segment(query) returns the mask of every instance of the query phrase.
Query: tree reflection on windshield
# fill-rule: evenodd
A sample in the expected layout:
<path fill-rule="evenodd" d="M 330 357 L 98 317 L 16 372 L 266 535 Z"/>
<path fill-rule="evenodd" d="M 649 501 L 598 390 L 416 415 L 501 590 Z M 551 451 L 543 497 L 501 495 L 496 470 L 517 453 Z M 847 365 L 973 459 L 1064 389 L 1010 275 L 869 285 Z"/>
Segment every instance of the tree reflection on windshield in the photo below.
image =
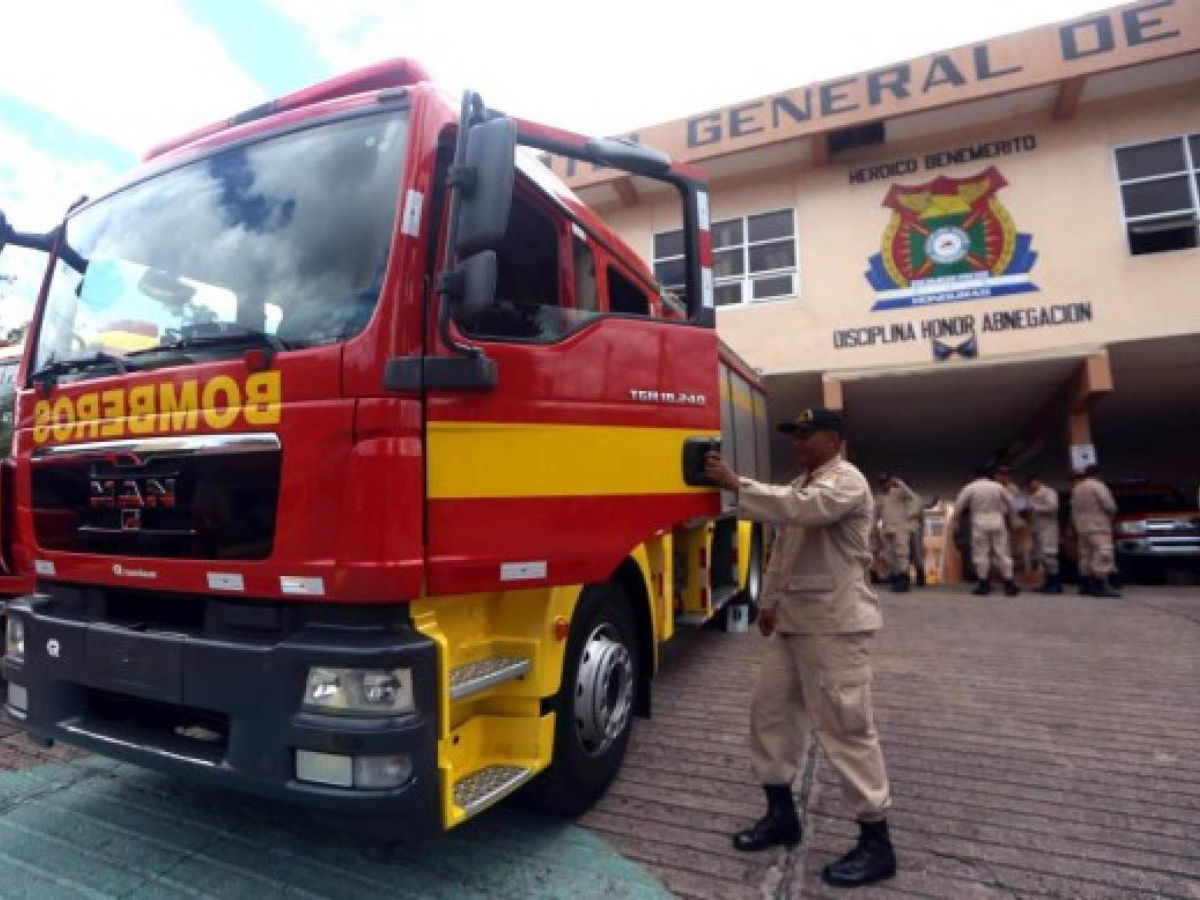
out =
<path fill-rule="evenodd" d="M 393 112 L 358 118 L 224 150 L 207 158 L 134 185 L 81 211 L 67 224 L 67 243 L 86 263 L 86 274 L 61 261 L 56 270 L 38 344 L 37 366 L 56 352 L 58 358 L 90 350 L 120 353 L 143 350 L 177 339 L 184 329 L 201 324 L 229 324 L 279 337 L 290 348 L 342 341 L 364 328 L 378 301 L 392 235 L 406 132 L 405 118 Z"/>

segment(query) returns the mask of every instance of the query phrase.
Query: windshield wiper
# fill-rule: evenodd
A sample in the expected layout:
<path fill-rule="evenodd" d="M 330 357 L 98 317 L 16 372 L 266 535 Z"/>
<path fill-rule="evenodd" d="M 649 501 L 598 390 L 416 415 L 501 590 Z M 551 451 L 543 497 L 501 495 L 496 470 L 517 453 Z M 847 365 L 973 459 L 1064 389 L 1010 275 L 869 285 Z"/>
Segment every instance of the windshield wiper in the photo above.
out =
<path fill-rule="evenodd" d="M 250 344 L 268 348 L 276 352 L 288 350 L 288 346 L 276 336 L 260 330 L 235 326 L 209 326 L 185 332 L 180 338 L 148 348 L 131 352 L 128 356 L 137 356 L 181 350 Z"/>
<path fill-rule="evenodd" d="M 43 394 L 48 394 L 58 382 L 60 376 L 71 372 L 82 371 L 100 366 L 110 366 L 120 375 L 141 368 L 126 358 L 103 351 L 97 351 L 85 356 L 68 357 L 56 360 L 52 355 L 47 364 L 30 375 L 30 382 L 41 387 Z"/>

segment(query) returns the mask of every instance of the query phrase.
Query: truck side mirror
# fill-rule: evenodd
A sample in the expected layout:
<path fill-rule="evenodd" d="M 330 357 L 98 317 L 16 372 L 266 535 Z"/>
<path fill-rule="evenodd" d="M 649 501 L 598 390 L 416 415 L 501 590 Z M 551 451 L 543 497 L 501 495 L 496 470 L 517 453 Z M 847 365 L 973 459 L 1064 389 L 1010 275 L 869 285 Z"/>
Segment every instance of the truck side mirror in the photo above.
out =
<path fill-rule="evenodd" d="M 671 163 L 670 157 L 665 153 L 653 148 L 644 147 L 632 141 L 616 138 L 590 140 L 585 146 L 586 151 L 612 167 L 635 174 L 639 174 L 654 177 L 661 177 L 670 171 Z"/>
<path fill-rule="evenodd" d="M 438 288 L 449 304 L 453 315 L 470 320 L 483 313 L 492 306 L 496 293 L 498 268 L 496 251 L 485 250 L 463 259 L 456 268 L 440 277 Z"/>
<path fill-rule="evenodd" d="M 2 253 L 9 239 L 10 229 L 3 211 L 0 211 L 0 253 Z"/>
<path fill-rule="evenodd" d="M 506 234 L 513 193 L 515 175 L 516 125 L 510 118 L 496 118 L 469 127 L 464 165 L 453 167 L 450 174 L 451 182 L 459 188 L 460 198 L 454 248 L 460 257 L 470 257 L 496 246 Z"/>

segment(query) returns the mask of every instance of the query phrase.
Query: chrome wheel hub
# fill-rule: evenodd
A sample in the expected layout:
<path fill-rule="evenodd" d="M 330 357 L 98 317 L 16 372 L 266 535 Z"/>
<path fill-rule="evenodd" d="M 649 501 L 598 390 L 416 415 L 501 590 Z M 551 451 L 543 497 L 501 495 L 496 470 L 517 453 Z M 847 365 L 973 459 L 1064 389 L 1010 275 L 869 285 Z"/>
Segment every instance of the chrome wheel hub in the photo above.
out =
<path fill-rule="evenodd" d="M 598 757 L 619 737 L 627 725 L 631 714 L 633 700 L 634 676 L 632 656 L 613 627 L 605 622 L 596 628 L 585 643 L 580 661 L 574 696 L 573 712 L 577 736 L 585 754 Z"/>
<path fill-rule="evenodd" d="M 757 554 L 752 554 L 751 563 L 747 577 L 746 589 L 745 590 L 746 596 L 751 604 L 757 604 L 759 600 L 761 585 L 761 566 Z"/>

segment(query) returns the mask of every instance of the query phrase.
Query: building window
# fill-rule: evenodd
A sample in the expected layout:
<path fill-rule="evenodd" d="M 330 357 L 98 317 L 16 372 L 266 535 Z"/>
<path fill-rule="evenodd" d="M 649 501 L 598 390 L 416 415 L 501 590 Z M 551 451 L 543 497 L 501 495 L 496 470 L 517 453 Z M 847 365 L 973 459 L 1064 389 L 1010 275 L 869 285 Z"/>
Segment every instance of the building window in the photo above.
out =
<path fill-rule="evenodd" d="M 716 306 L 744 305 L 754 302 L 795 297 L 798 293 L 798 268 L 794 210 L 788 209 L 715 222 L 711 225 L 714 253 L 714 290 Z M 682 231 L 672 231 L 654 235 L 654 274 L 667 290 L 682 293 L 685 280 L 684 244 Z"/>
<path fill-rule="evenodd" d="M 1116 160 L 1125 226 L 1131 254 L 1137 255 L 1197 247 L 1200 218 L 1200 133 L 1116 149 Z"/>

